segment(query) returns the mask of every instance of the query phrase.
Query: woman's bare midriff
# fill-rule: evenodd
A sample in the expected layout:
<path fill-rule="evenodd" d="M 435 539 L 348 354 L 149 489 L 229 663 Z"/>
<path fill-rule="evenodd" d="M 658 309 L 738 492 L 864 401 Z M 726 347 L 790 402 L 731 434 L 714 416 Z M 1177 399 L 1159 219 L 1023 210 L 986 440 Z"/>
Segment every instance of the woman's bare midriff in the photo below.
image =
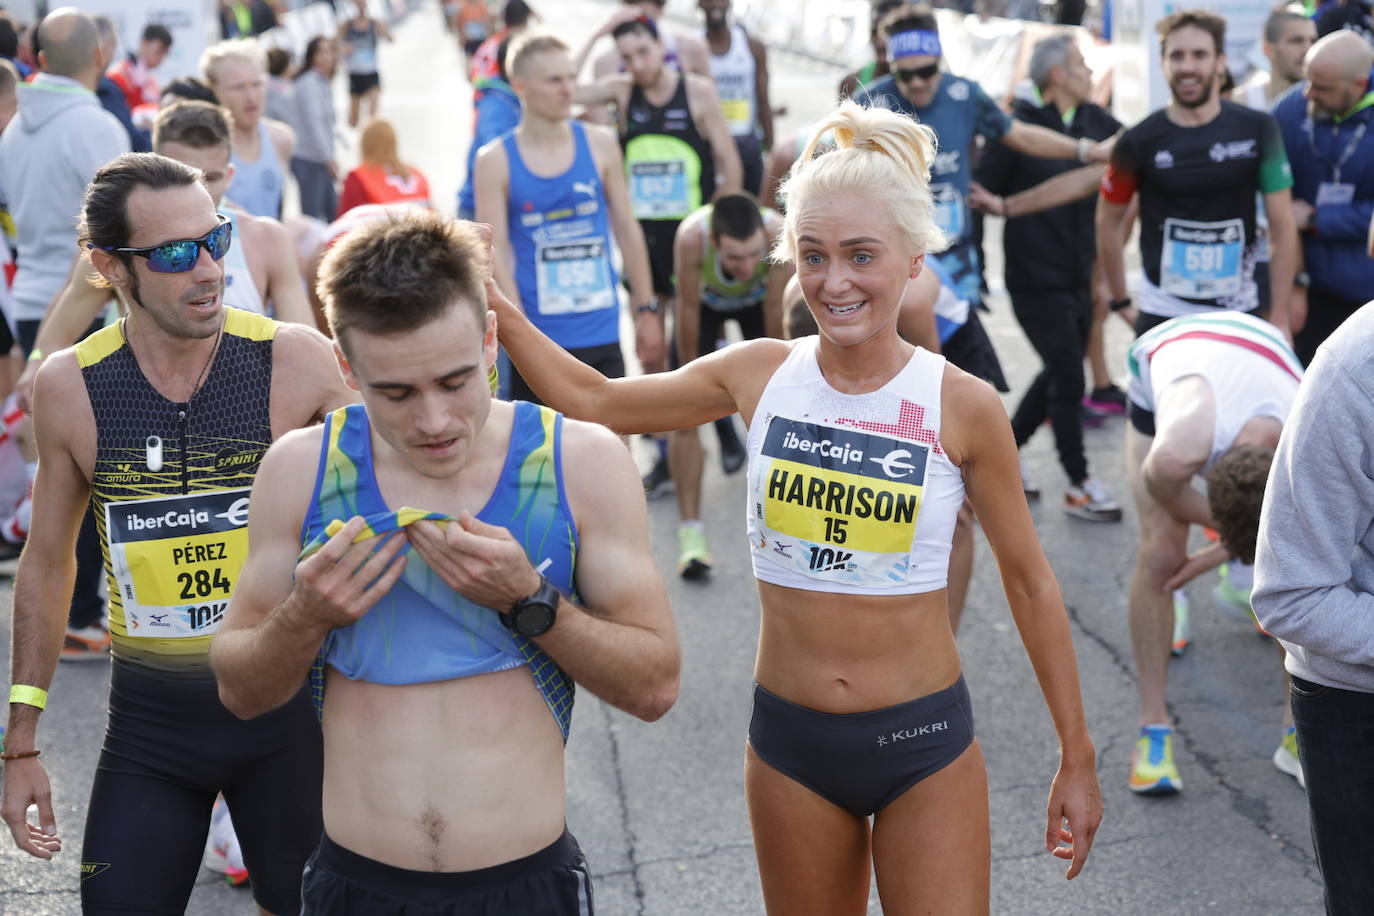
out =
<path fill-rule="evenodd" d="M 426 684 L 391 686 L 349 680 L 330 669 L 324 724 L 325 763 L 323 801 L 325 830 L 334 842 L 356 853 L 395 867 L 428 872 L 457 872 L 484 868 L 525 857 L 546 847 L 562 834 L 565 818 L 564 751 L 560 730 L 525 666 L 506 671 Z"/>
<path fill-rule="evenodd" d="M 855 713 L 892 706 L 950 687 L 960 674 L 960 662 L 948 619 L 945 590 L 902 596 L 851 595 L 794 589 L 759 581 L 762 618 L 756 673 L 757 682 L 770 692 L 802 706 L 828 713 Z"/>

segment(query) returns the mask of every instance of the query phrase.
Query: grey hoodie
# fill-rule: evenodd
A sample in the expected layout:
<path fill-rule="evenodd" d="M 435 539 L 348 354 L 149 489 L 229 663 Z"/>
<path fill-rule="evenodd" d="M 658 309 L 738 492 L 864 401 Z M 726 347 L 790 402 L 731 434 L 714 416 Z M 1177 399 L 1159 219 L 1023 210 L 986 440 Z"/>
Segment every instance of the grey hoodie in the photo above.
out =
<path fill-rule="evenodd" d="M 62 288 L 77 252 L 76 231 L 83 191 L 100 166 L 130 149 L 128 135 L 116 119 L 102 108 L 95 94 L 74 79 L 43 73 L 31 83 L 18 86 L 18 114 L 0 137 L 0 192 L 8 201 L 18 234 L 18 269 L 13 288 L 17 321 L 40 320 L 53 296 Z"/>
<path fill-rule="evenodd" d="M 1283 432 L 1266 488 L 1258 541 L 1253 606 L 1260 624 L 1281 641 L 1288 653 L 1286 666 L 1290 674 L 1326 686 L 1374 694 L 1374 358 L 1374 304 L 1367 304 L 1346 321 L 1320 348 L 1306 374 Z"/>

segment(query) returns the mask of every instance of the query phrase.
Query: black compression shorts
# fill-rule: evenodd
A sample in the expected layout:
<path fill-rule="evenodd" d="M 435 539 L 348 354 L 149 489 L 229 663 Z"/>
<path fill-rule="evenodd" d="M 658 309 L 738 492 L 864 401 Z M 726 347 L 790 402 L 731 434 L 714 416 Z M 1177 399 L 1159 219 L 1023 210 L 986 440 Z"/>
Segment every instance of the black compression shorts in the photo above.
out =
<path fill-rule="evenodd" d="M 183 913 L 199 873 L 215 796 L 222 790 L 229 806 L 257 904 L 276 915 L 292 916 L 300 911 L 301 872 L 321 833 L 322 741 L 308 690 L 304 688 L 284 706 L 250 721 L 240 720 L 220 704 L 216 681 L 206 674 L 193 678 L 162 673 L 115 659 L 112 668 L 107 736 L 100 757 L 87 815 L 82 864 L 81 897 L 84 916 Z"/>
<path fill-rule="evenodd" d="M 324 836 L 305 870 L 302 916 L 458 916 L 589 916 L 593 913 L 591 884 L 586 862 L 574 838 L 566 830 L 553 844 L 527 857 L 480 870 L 451 873 L 420 872 L 390 866 L 345 849 Z"/>
<path fill-rule="evenodd" d="M 762 302 L 746 308 L 730 312 L 722 312 L 700 305 L 699 313 L 698 357 L 714 352 L 723 338 L 727 321 L 737 321 L 743 340 L 752 340 L 766 336 Z M 676 334 L 672 334 L 668 344 L 669 369 L 677 369 L 681 364 Z"/>

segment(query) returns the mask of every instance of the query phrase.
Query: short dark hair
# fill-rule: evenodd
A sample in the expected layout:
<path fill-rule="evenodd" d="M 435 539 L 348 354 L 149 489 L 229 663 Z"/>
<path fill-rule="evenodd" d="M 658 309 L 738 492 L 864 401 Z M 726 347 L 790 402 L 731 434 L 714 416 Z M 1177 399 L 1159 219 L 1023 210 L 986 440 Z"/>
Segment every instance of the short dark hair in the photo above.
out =
<path fill-rule="evenodd" d="M 388 335 L 410 331 L 443 315 L 449 308 L 459 301 L 472 310 L 483 326 L 486 304 L 484 283 L 488 268 L 485 243 L 473 223 L 449 219 L 430 210 L 418 210 L 360 225 L 346 233 L 328 251 L 320 264 L 317 290 L 333 335 L 347 351 L 346 331 L 353 328 L 367 334 Z"/>
<path fill-rule="evenodd" d="M 228 112 L 219 106 L 199 100 L 181 100 L 161 109 L 155 120 L 152 133 L 152 143 L 155 151 L 167 143 L 176 143 L 195 149 L 209 149 L 221 146 L 232 146 L 230 130 L 231 121 Z"/>
<path fill-rule="evenodd" d="M 818 334 L 818 326 L 804 298 L 800 297 L 787 308 L 786 327 L 786 337 L 790 340 Z"/>
<path fill-rule="evenodd" d="M 621 37 L 638 32 L 642 32 L 648 35 L 653 41 L 660 41 L 659 31 L 655 23 L 647 17 L 640 16 L 636 18 L 620 24 L 613 29 L 611 34 L 613 40 L 617 40 Z"/>
<path fill-rule="evenodd" d="M 1160 41 L 1160 52 L 1162 57 L 1165 53 L 1166 45 L 1169 36 L 1180 29 L 1187 27 L 1199 28 L 1212 36 L 1216 53 L 1220 55 L 1224 53 L 1226 24 L 1225 18 L 1204 10 L 1179 10 L 1159 21 L 1156 28 Z"/>
<path fill-rule="evenodd" d="M 0 56 L 11 58 L 17 57 L 19 46 L 19 32 L 13 20 L 7 12 L 0 11 Z"/>
<path fill-rule="evenodd" d="M 763 218 L 757 202 L 747 194 L 739 193 L 725 194 L 714 202 L 710 219 L 710 233 L 712 238 L 717 240 L 724 236 L 745 241 L 764 228 Z"/>
<path fill-rule="evenodd" d="M 1248 565 L 1254 562 L 1259 522 L 1266 484 L 1275 453 L 1272 448 L 1252 445 L 1232 448 L 1219 460 L 1206 477 L 1209 507 L 1222 545 L 1232 555 Z"/>
<path fill-rule="evenodd" d="M 143 186 L 155 191 L 182 187 L 199 183 L 203 177 L 200 171 L 183 163 L 155 153 L 126 153 L 115 158 L 100 168 L 84 191 L 77 235 L 78 244 L 83 248 L 88 243 L 101 248 L 127 247 L 130 235 L 127 202 L 133 191 Z"/>
<path fill-rule="evenodd" d="M 163 25 L 158 23 L 153 23 L 146 26 L 141 35 L 141 41 L 153 41 L 163 44 L 166 49 L 170 49 L 173 44 L 173 36 L 169 29 Z"/>
<path fill-rule="evenodd" d="M 519 28 L 525 26 L 534 14 L 530 6 L 523 0 L 509 0 L 502 11 L 502 22 L 508 28 Z"/>
<path fill-rule="evenodd" d="M 1299 10 L 1295 9 L 1284 3 L 1274 8 L 1264 22 L 1262 33 L 1264 41 L 1270 44 L 1275 44 L 1281 39 L 1283 30 L 1287 23 L 1292 22 L 1307 21 L 1308 17 Z"/>
<path fill-rule="evenodd" d="M 218 105 L 218 98 L 212 89 L 196 77 L 189 76 L 174 80 L 164 86 L 160 98 L 161 104 L 168 104 L 166 99 L 196 100 Z"/>
<path fill-rule="evenodd" d="M 11 95 L 15 93 L 20 79 L 18 71 L 10 61 L 0 58 L 0 95 Z"/>
<path fill-rule="evenodd" d="M 879 23 L 879 31 L 886 36 L 908 31 L 938 31 L 938 23 L 932 8 L 923 4 L 903 3 L 883 16 Z"/>
<path fill-rule="evenodd" d="M 292 60 L 291 50 L 280 47 L 274 47 L 267 50 L 266 55 L 268 74 L 274 77 L 284 76 L 290 68 Z"/>

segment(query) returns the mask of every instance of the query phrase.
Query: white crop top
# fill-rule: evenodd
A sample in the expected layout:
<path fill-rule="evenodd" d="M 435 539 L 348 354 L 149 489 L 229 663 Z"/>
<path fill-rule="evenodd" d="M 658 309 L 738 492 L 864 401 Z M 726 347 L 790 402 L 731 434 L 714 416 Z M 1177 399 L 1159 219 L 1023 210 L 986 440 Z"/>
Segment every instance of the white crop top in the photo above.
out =
<path fill-rule="evenodd" d="M 748 439 L 749 489 L 747 524 L 755 576 L 765 582 L 805 590 L 854 594 L 914 594 L 938 590 L 946 586 L 949 554 L 957 513 L 965 498 L 961 472 L 948 459 L 940 444 L 940 402 L 945 358 L 918 348 L 904 368 L 880 390 L 853 396 L 836 391 L 823 378 L 816 358 L 819 337 L 797 339 L 788 357 L 769 380 L 755 412 Z"/>

